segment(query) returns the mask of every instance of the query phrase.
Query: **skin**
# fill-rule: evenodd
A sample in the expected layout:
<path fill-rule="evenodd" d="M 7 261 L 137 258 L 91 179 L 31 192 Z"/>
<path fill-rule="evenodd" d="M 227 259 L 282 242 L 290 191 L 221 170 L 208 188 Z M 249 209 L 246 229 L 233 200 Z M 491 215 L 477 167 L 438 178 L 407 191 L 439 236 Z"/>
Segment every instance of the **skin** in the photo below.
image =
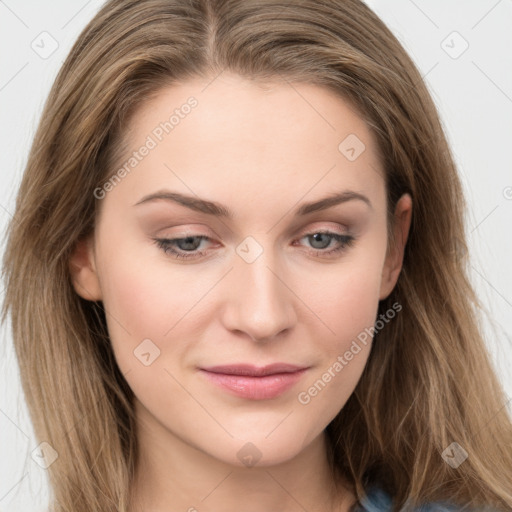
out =
<path fill-rule="evenodd" d="M 299 403 L 298 394 L 308 390 L 350 347 L 354 338 L 375 323 L 379 300 L 388 296 L 398 280 L 411 219 L 411 198 L 405 194 L 396 205 L 394 228 L 397 242 L 388 248 L 385 183 L 374 137 L 356 111 L 334 94 L 316 85 L 280 82 L 259 84 L 225 72 L 212 82 L 198 79 L 168 87 L 138 109 L 127 128 L 128 158 L 172 111 L 193 95 L 199 104 L 102 199 L 94 236 L 79 242 L 69 264 L 76 292 L 87 300 L 102 300 L 116 361 L 135 394 L 141 459 L 132 491 L 134 499 L 146 511 L 239 511 L 241 503 L 246 512 L 316 510 L 348 511 L 355 498 L 343 484 L 335 493 L 327 463 L 324 429 L 341 410 L 360 379 L 371 348 L 371 341 L 306 404 Z M 261 366 L 277 361 L 309 367 L 296 385 L 278 398 L 250 401 L 231 394 L 207 381 L 197 367 L 243 362 Z M 220 203 L 234 212 L 232 220 L 201 213 L 162 199 L 134 206 L 144 196 L 165 189 Z M 195 251 L 204 254 L 182 261 L 157 246 L 153 239 L 192 236 L 207 236 Z M 364 194 L 372 204 L 355 199 L 303 216 L 294 215 L 298 206 L 346 190 Z M 350 133 L 365 143 L 365 150 L 352 162 L 337 148 Z M 147 367 L 133 353 L 144 339 L 151 339 L 161 354 Z M 250 264 L 236 252 L 248 235 L 256 240 L 262 254 Z M 355 237 L 354 243 L 326 256 L 326 251 L 342 246 L 332 237 L 317 241 L 311 235 L 321 230 Z M 236 455 L 246 445 L 261 458 L 251 468 Z M 183 243 L 173 248 L 184 253 L 190 247 Z"/>

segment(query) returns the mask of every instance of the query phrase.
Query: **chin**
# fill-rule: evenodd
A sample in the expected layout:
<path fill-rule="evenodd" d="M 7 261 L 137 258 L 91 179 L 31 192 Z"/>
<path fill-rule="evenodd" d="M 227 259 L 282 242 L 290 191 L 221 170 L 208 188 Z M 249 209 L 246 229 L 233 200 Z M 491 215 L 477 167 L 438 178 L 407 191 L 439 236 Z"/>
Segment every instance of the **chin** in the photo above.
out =
<path fill-rule="evenodd" d="M 226 463 L 240 468 L 269 467 L 285 463 L 299 456 L 311 443 L 318 435 L 305 435 L 297 425 L 295 429 L 295 435 L 290 435 L 290 431 L 277 433 L 277 430 L 269 435 L 269 430 L 257 432 L 253 430 L 244 435 L 243 439 L 235 438 L 231 439 L 226 436 L 225 443 L 210 446 L 208 452 L 214 457 Z"/>

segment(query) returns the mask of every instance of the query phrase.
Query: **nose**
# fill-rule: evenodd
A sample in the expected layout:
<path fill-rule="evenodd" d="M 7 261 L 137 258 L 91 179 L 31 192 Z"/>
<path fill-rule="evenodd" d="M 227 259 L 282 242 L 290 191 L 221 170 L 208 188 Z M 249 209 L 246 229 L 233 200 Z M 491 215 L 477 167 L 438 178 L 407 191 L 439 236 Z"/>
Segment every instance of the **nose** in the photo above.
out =
<path fill-rule="evenodd" d="M 231 331 L 241 332 L 250 337 L 252 341 L 270 341 L 274 339 L 281 333 L 292 327 L 296 321 L 296 316 L 293 301 L 293 293 L 286 282 L 286 277 L 282 267 L 278 265 L 270 249 L 265 249 L 261 255 L 254 261 L 249 263 L 235 254 L 235 262 L 233 270 L 229 274 L 226 284 L 227 299 L 222 317 L 224 326 Z"/>

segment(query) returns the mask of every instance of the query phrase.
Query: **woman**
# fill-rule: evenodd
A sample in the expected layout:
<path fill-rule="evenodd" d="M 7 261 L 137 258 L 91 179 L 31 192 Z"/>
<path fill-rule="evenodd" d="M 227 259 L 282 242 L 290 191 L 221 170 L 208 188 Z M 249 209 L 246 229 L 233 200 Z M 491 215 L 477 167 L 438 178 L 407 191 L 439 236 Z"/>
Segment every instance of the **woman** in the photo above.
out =
<path fill-rule="evenodd" d="M 211 1 L 109 1 L 80 35 L 52 88 L 22 181 L 5 256 L 6 297 L 3 316 L 10 312 L 22 380 L 38 437 L 48 443 L 43 449 L 54 490 L 53 511 L 72 511 L 251 510 L 479 510 L 509 510 L 512 505 L 512 426 L 504 408 L 505 397 L 491 366 L 475 316 L 479 305 L 467 278 L 461 185 L 434 106 L 416 68 L 396 39 L 368 7 L 358 1 Z"/>

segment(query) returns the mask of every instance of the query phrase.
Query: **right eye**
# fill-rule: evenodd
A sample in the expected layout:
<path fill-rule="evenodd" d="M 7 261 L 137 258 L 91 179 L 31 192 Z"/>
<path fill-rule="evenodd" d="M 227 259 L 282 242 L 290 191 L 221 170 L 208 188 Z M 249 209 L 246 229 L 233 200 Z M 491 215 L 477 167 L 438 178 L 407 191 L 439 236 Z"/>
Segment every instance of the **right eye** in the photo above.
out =
<path fill-rule="evenodd" d="M 200 257 L 205 255 L 204 251 L 195 252 L 203 240 L 209 240 L 208 237 L 201 235 L 189 235 L 185 237 L 169 239 L 162 239 L 158 238 L 154 240 L 158 247 L 166 253 L 177 259 L 183 259 Z"/>

